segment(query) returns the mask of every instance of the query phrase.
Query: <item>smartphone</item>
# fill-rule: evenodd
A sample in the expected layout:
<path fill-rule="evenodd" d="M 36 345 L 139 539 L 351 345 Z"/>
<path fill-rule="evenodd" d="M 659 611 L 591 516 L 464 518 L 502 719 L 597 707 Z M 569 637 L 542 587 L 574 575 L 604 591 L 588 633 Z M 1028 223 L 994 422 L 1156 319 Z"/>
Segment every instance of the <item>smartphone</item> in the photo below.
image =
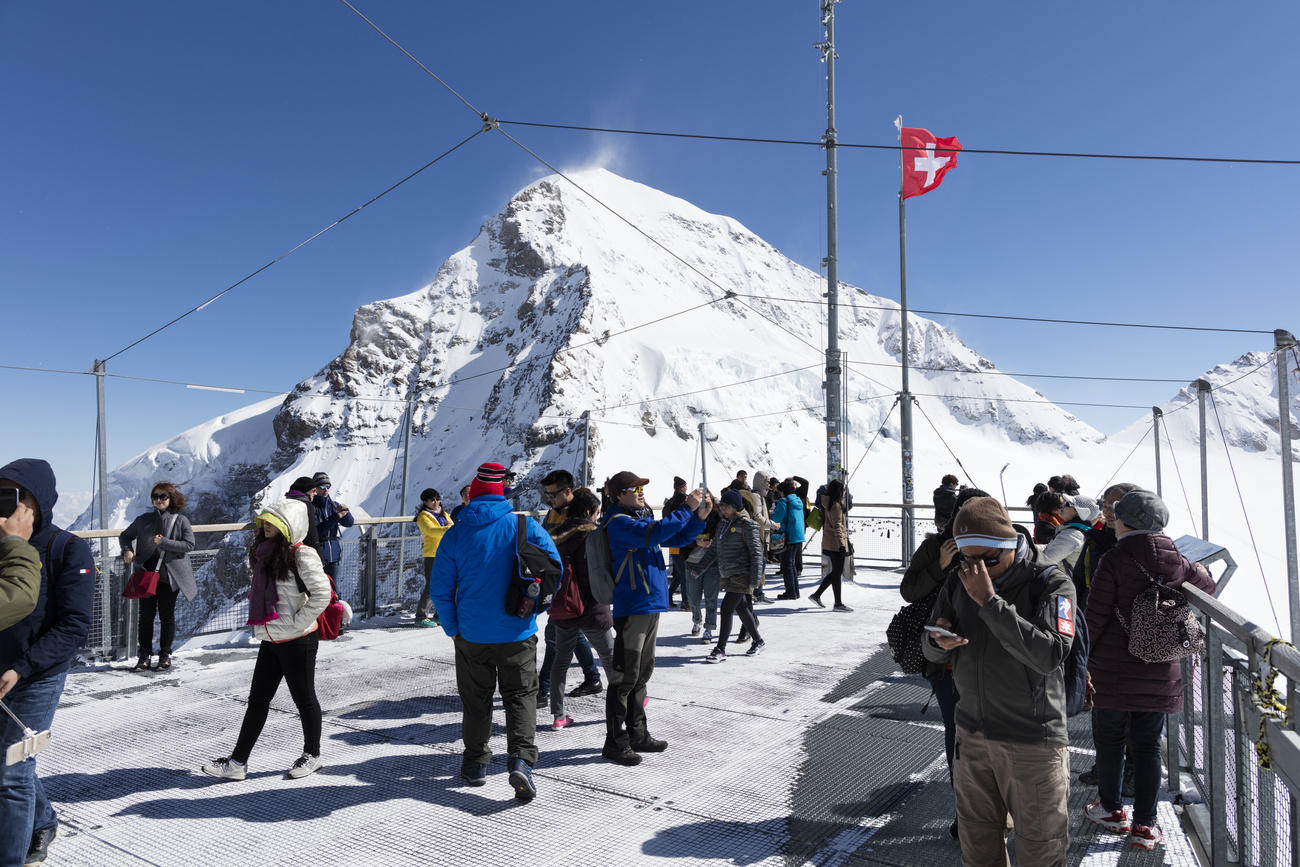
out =
<path fill-rule="evenodd" d="M 928 632 L 946 637 L 957 639 L 962 637 L 942 627 L 927 625 L 923 628 Z"/>
<path fill-rule="evenodd" d="M 34 733 L 29 730 L 28 735 L 22 739 L 8 747 L 6 757 L 6 764 L 15 765 L 27 759 L 35 756 L 49 747 L 51 736 L 50 730 Z"/>
<path fill-rule="evenodd" d="M 6 518 L 12 516 L 15 512 L 19 503 L 19 489 L 10 487 L 0 488 L 0 517 Z"/>

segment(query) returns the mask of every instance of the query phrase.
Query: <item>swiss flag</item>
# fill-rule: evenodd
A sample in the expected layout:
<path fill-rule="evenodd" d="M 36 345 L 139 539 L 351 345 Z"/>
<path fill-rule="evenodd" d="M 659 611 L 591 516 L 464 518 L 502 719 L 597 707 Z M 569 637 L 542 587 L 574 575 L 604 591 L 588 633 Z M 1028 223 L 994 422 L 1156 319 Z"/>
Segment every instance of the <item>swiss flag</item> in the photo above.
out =
<path fill-rule="evenodd" d="M 904 199 L 925 194 L 938 187 L 949 170 L 956 166 L 956 157 L 962 146 L 956 137 L 938 138 L 924 128 L 900 127 L 900 138 L 902 161 L 902 195 Z"/>

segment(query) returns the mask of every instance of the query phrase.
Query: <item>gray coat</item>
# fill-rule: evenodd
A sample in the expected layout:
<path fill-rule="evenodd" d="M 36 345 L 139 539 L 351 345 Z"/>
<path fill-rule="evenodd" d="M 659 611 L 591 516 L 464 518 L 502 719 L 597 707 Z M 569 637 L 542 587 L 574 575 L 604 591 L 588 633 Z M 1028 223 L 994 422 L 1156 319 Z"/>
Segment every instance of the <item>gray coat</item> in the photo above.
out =
<path fill-rule="evenodd" d="M 132 550 L 134 554 L 134 569 L 145 569 L 159 547 L 163 552 L 161 575 L 163 580 L 169 580 L 172 587 L 183 593 L 187 600 L 192 600 L 198 591 L 188 555 L 194 549 L 195 539 L 190 521 L 183 515 L 176 513 L 160 513 L 156 510 L 151 510 L 137 518 L 118 538 L 123 551 Z M 153 540 L 160 533 L 164 534 L 164 538 L 156 547 Z"/>

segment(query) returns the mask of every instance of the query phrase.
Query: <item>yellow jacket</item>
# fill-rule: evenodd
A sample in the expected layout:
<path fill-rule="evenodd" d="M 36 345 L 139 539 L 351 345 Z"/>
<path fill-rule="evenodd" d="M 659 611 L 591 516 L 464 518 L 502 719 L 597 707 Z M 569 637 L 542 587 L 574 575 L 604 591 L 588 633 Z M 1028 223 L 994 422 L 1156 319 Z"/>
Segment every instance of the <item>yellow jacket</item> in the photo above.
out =
<path fill-rule="evenodd" d="M 422 508 L 417 515 L 417 524 L 423 538 L 422 557 L 431 558 L 435 557 L 438 548 L 444 534 L 453 524 L 450 517 L 444 513 L 443 517 L 447 520 L 446 525 L 441 525 L 431 512 L 426 509 Z"/>

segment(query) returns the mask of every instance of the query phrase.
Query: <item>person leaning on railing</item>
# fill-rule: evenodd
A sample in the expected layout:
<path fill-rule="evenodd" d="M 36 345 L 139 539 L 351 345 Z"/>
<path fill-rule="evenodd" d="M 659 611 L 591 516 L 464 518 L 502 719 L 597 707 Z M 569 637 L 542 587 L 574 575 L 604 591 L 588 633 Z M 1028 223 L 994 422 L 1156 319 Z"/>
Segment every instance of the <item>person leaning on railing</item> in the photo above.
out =
<path fill-rule="evenodd" d="M 175 631 L 175 608 L 178 595 L 183 592 L 187 600 L 192 600 L 198 592 L 188 555 L 195 547 L 195 538 L 190 521 L 182 514 L 186 501 L 182 493 L 170 482 L 158 482 L 151 490 L 151 510 L 139 516 L 119 536 L 124 563 L 135 564 L 136 570 L 158 571 L 160 575 L 154 595 L 139 599 L 139 658 L 132 671 L 149 671 L 152 651 L 154 619 L 156 615 L 160 622 L 159 651 L 156 671 L 170 669 Z"/>
<path fill-rule="evenodd" d="M 1169 517 L 1168 508 L 1154 492 L 1136 489 L 1124 495 L 1113 507 L 1116 543 L 1100 560 L 1088 595 L 1086 613 L 1091 642 L 1088 669 L 1094 687 L 1095 741 L 1098 771 L 1098 798 L 1084 809 L 1088 820 L 1117 833 L 1129 832 L 1132 846 L 1150 850 L 1163 838 L 1155 818 L 1161 771 L 1160 738 L 1168 713 L 1180 713 L 1184 704 L 1181 661 L 1146 663 L 1130 653 L 1128 628 L 1135 598 L 1155 580 L 1172 589 L 1188 583 L 1210 594 L 1216 585 L 1202 565 L 1189 563 L 1163 531 Z M 1135 798 L 1131 825 L 1121 803 L 1121 776 L 1124 760 L 1126 726 L 1130 734 L 1135 763 Z"/>

